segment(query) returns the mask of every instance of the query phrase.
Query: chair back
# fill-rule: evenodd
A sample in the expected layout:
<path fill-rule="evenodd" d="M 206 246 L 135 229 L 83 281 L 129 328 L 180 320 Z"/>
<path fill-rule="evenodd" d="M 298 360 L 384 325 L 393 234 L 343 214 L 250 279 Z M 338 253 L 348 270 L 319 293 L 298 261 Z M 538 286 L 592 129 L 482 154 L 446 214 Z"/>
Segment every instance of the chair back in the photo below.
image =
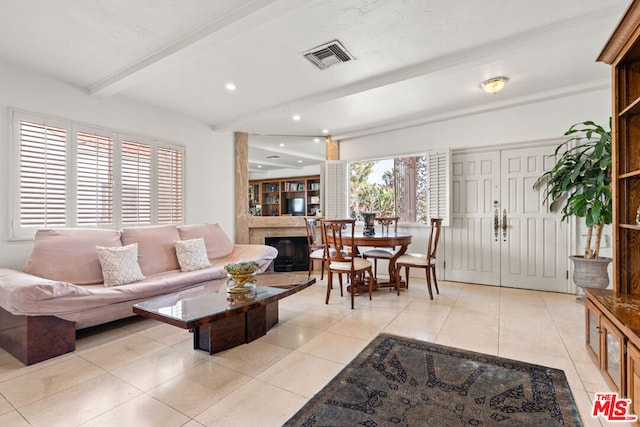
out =
<path fill-rule="evenodd" d="M 382 233 L 384 234 L 388 234 L 389 232 L 390 226 L 393 226 L 393 232 L 397 234 L 397 227 L 399 219 L 399 217 L 395 216 L 397 217 L 379 217 L 374 219 L 380 224 Z"/>
<path fill-rule="evenodd" d="M 310 218 L 306 217 L 305 220 L 307 239 L 310 252 L 317 249 L 321 248 L 324 246 L 321 240 L 318 239 L 316 228 L 317 224 L 317 220 L 314 218 Z"/>
<path fill-rule="evenodd" d="M 441 228 L 442 218 L 431 218 L 431 228 L 427 252 L 427 261 L 432 260 L 436 258 L 436 252 L 438 244 Z"/>
<path fill-rule="evenodd" d="M 321 220 L 321 227 L 325 244 L 325 256 L 330 262 L 351 262 L 353 265 L 353 257 L 349 256 L 350 248 L 352 245 L 355 226 L 355 220 L 349 219 L 341 220 Z"/>

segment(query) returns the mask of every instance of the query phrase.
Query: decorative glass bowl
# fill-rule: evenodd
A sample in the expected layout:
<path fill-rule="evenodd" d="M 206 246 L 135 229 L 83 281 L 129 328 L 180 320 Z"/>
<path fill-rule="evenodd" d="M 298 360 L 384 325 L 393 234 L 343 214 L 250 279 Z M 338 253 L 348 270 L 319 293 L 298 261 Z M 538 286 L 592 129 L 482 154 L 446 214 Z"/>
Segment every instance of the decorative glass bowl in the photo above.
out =
<path fill-rule="evenodd" d="M 228 275 L 228 278 L 226 284 L 228 293 L 243 293 L 251 291 L 256 288 L 255 275 L 258 269 L 258 264 L 252 261 L 250 262 L 244 262 L 226 265 L 224 268 Z"/>

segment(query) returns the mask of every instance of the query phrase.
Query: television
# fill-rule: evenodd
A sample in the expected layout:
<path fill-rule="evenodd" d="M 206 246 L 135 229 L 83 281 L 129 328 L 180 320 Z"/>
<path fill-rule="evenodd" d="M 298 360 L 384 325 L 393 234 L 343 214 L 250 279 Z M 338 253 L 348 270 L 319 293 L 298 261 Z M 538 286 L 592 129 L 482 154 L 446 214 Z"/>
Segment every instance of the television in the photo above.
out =
<path fill-rule="evenodd" d="M 293 216 L 305 216 L 305 198 L 292 198 L 287 200 L 288 204 L 287 209 L 287 213 Z"/>

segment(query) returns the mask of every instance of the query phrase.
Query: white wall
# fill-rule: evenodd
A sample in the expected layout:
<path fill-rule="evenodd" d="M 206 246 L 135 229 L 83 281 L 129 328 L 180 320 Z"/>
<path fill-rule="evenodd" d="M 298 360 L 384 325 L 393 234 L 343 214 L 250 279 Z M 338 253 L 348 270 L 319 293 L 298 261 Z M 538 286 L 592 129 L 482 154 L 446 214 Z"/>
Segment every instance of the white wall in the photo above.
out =
<path fill-rule="evenodd" d="M 185 167 L 185 223 L 210 222 L 219 222 L 230 238 L 234 239 L 234 151 L 232 134 L 216 132 L 201 122 L 134 102 L 120 96 L 101 98 L 89 96 L 85 90 L 4 64 L 0 63 L 0 125 L 0 198 L 3 202 L 0 208 L 0 267 L 21 268 L 29 255 L 31 248 L 31 242 L 8 240 L 10 202 L 8 184 L 10 164 L 11 125 L 8 110 L 14 108 L 152 137 L 179 143 L 186 146 Z M 210 166 L 215 161 L 215 167 Z"/>
<path fill-rule="evenodd" d="M 372 135 L 340 141 L 340 158 L 344 160 L 358 160 L 364 157 L 373 158 L 447 147 L 454 149 L 535 141 L 561 137 L 564 132 L 574 123 L 589 120 L 593 120 L 604 125 L 608 123 L 611 112 L 611 93 L 609 88 L 548 101 L 530 104 L 423 125 Z"/>

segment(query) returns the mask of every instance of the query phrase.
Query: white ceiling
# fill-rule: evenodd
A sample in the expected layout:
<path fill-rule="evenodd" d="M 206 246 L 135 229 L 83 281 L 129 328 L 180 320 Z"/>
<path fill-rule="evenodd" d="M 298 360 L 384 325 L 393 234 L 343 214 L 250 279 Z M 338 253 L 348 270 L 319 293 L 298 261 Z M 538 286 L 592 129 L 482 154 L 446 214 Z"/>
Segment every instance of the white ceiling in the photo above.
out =
<path fill-rule="evenodd" d="M 94 97 L 122 96 L 198 119 L 216 129 L 261 134 L 306 136 L 309 142 L 324 129 L 338 139 L 497 108 L 608 86 L 610 67 L 595 60 L 630 1 L 623 0 L 472 0 L 460 1 L 420 0 L 0 0 L 0 61 L 35 71 L 86 89 Z M 319 71 L 301 54 L 334 39 L 338 39 L 356 59 Z M 483 79 L 505 74 L 511 80 L 501 94 L 487 95 L 478 86 Z M 234 93 L 224 89 L 228 81 L 238 85 Z M 298 122 L 291 119 L 295 113 L 302 117 Z"/>

